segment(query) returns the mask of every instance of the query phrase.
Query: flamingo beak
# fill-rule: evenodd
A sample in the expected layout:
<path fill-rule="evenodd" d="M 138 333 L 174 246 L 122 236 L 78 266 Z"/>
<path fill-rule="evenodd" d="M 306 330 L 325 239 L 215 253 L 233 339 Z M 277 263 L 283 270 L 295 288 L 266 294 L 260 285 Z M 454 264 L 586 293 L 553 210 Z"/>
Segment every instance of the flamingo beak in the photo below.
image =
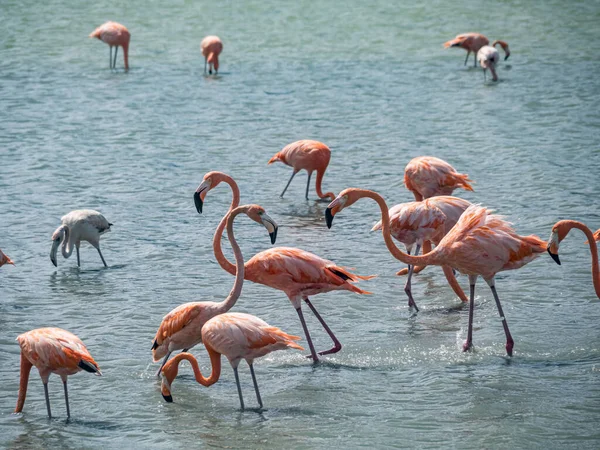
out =
<path fill-rule="evenodd" d="M 202 200 L 200 197 L 199 191 L 198 193 L 197 190 L 194 194 L 194 202 L 198 213 L 201 214 L 202 214 L 203 201 Z"/>
<path fill-rule="evenodd" d="M 51 261 L 56 268 L 57 266 L 57 259 L 56 254 L 57 256 L 57 250 L 60 244 L 61 239 L 59 238 L 54 239 L 52 245 L 51 249 L 50 256 Z"/>
<path fill-rule="evenodd" d="M 275 221 L 271 218 L 265 213 L 261 215 L 261 221 L 269 233 L 270 238 L 271 240 L 271 244 L 275 244 L 277 235 L 278 227 Z"/>
<path fill-rule="evenodd" d="M 170 391 L 170 384 L 166 377 L 164 373 L 162 375 L 161 393 L 165 401 L 169 403 L 173 403 L 173 398 Z"/>
<path fill-rule="evenodd" d="M 167 395 L 163 394 L 162 395 L 166 402 L 171 403 L 173 403 L 173 397 L 171 395 Z"/>
<path fill-rule="evenodd" d="M 553 253 L 551 250 L 551 246 L 548 246 L 547 249 L 548 252 L 554 261 L 559 265 L 561 265 L 560 258 L 559 260 L 559 256 L 557 253 Z"/>
<path fill-rule="evenodd" d="M 328 207 L 325 212 L 326 224 L 329 230 L 331 228 L 334 216 L 334 214 L 332 214 L 332 208 L 330 207 Z"/>
<path fill-rule="evenodd" d="M 202 182 L 196 190 L 194 194 L 194 202 L 198 213 L 201 214 L 202 212 L 203 203 L 206 193 L 210 190 L 211 186 L 211 179 L 206 179 L 202 181 Z"/>

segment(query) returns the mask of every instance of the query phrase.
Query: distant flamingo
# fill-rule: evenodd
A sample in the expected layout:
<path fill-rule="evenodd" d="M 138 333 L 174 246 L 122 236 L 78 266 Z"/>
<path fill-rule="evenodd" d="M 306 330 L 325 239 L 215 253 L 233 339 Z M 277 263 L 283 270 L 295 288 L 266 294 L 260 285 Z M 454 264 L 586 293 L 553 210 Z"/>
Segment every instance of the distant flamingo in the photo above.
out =
<path fill-rule="evenodd" d="M 472 348 L 472 331 L 476 277 L 482 276 L 492 290 L 503 325 L 507 340 L 506 351 L 511 356 L 514 343 L 505 318 L 495 286 L 495 275 L 500 271 L 518 269 L 534 259 L 546 250 L 546 243 L 537 236 L 521 236 L 516 233 L 510 224 L 484 207 L 473 205 L 466 210 L 452 229 L 440 242 L 434 250 L 424 256 L 411 256 L 401 251 L 393 242 L 390 231 L 388 208 L 383 198 L 375 192 L 361 189 L 352 188 L 342 191 L 326 210 L 326 219 L 328 227 L 332 225 L 333 218 L 338 212 L 354 203 L 359 199 L 365 197 L 375 200 L 381 208 L 384 240 L 390 252 L 398 259 L 407 264 L 441 265 L 453 267 L 464 273 L 469 275 L 470 293 L 469 327 L 467 340 L 463 347 L 464 352 Z"/>
<path fill-rule="evenodd" d="M 100 256 L 105 267 L 108 267 L 101 252 L 99 243 L 101 235 L 110 230 L 111 225 L 102 214 L 94 210 L 74 210 L 61 218 L 62 225 L 55 230 L 52 236 L 53 243 L 50 254 L 50 258 L 53 264 L 57 267 L 57 260 L 56 256 L 58 248 L 62 241 L 61 251 L 64 258 L 70 258 L 75 245 L 77 256 L 77 263 L 80 267 L 80 258 L 79 249 L 81 240 L 86 241 L 96 248 Z"/>
<path fill-rule="evenodd" d="M 405 203 L 396 205 L 389 210 L 391 235 L 397 240 L 405 245 L 409 256 L 416 243 L 416 249 L 414 255 L 418 255 L 424 241 L 432 241 L 437 245 L 456 223 L 462 214 L 471 204 L 466 200 L 450 196 L 437 196 L 418 202 Z M 444 266 L 443 270 L 450 285 L 459 298 L 464 302 L 468 300 L 457 281 L 453 273 L 452 268 Z M 405 287 L 405 291 L 409 299 L 408 306 L 419 310 L 413 298 L 411 288 L 411 280 L 414 266 L 408 265 L 408 277 Z M 381 220 L 373 226 L 372 231 L 382 229 Z"/>
<path fill-rule="evenodd" d="M 15 265 L 13 261 L 6 255 L 0 250 L 0 267 L 5 264 L 8 264 Z"/>
<path fill-rule="evenodd" d="M 172 402 L 171 387 L 173 381 L 177 375 L 179 362 L 184 359 L 190 361 L 197 382 L 207 387 L 219 381 L 221 369 L 221 355 L 225 355 L 233 368 L 242 411 L 244 407 L 244 402 L 238 374 L 238 365 L 243 358 L 249 365 L 259 407 L 263 406 L 253 366 L 254 359 L 264 356 L 271 352 L 290 348 L 304 350 L 301 346 L 296 343 L 299 337 L 290 335 L 252 315 L 241 313 L 224 313 L 209 320 L 202 328 L 202 340 L 209 354 L 212 368 L 211 374 L 207 379 L 202 375 L 196 359 L 190 353 L 180 353 L 167 363 L 163 370 L 161 390 L 164 399 L 168 402 Z M 244 270 L 243 265 L 239 265 L 240 271 Z"/>
<path fill-rule="evenodd" d="M 600 229 L 593 234 L 589 228 L 580 222 L 572 220 L 561 220 L 553 226 L 547 248 L 548 252 L 557 264 L 561 264 L 558 254 L 559 246 L 560 242 L 565 239 L 571 229 L 575 228 L 580 230 L 585 234 L 588 239 L 587 243 L 589 244 L 592 261 L 592 279 L 596 294 L 600 299 L 600 271 L 598 259 L 598 249 L 595 241 L 600 241 Z"/>
<path fill-rule="evenodd" d="M 170 312 L 163 318 L 152 345 L 153 361 L 158 362 L 164 355 L 164 359 L 158 371 L 157 376 L 173 351 L 183 349 L 185 352 L 202 341 L 201 330 L 206 322 L 217 315 L 225 313 L 234 306 L 241 293 L 244 274 L 244 270 L 237 273 L 233 287 L 226 299 L 221 302 L 192 302 L 181 305 Z M 275 242 L 277 229 L 277 225 L 266 213 L 263 208 L 258 205 L 244 205 L 233 210 L 226 216 L 227 232 L 234 252 L 236 263 L 241 268 L 244 264 L 244 259 L 233 233 L 233 221 L 236 216 L 243 213 L 256 222 L 263 225 L 270 234 L 271 242 Z"/>
<path fill-rule="evenodd" d="M 293 178 L 301 170 L 306 170 L 308 173 L 308 178 L 305 197 L 307 201 L 311 176 L 313 171 L 317 171 L 316 187 L 316 191 L 319 198 L 323 199 L 327 197 L 332 201 L 336 195 L 332 192 L 323 193 L 321 189 L 322 180 L 330 160 L 331 152 L 328 146 L 318 141 L 310 140 L 299 140 L 286 146 L 269 160 L 268 165 L 280 161 L 293 168 L 293 172 L 286 186 L 280 196 L 283 197 Z"/>
<path fill-rule="evenodd" d="M 215 74 L 218 73 L 219 65 L 218 55 L 222 52 L 223 46 L 221 39 L 219 37 L 210 35 L 204 38 L 201 43 L 201 50 L 202 54 L 205 58 L 205 64 L 204 71 L 206 74 L 206 67 L 208 63 L 209 69 L 209 74 L 212 74 L 213 66 L 214 68 Z"/>
<path fill-rule="evenodd" d="M 492 74 L 492 80 L 497 81 L 498 79 L 496 71 L 496 66 L 499 60 L 499 54 L 497 50 L 493 47 L 489 46 L 483 46 L 477 54 L 477 58 L 480 64 L 483 69 L 484 77 L 484 81 L 486 78 L 486 72 L 488 68 Z"/>
<path fill-rule="evenodd" d="M 67 414 L 70 418 L 67 384 L 67 376 L 72 375 L 82 370 L 102 376 L 99 366 L 94 360 L 81 340 L 73 334 L 60 328 L 38 328 L 17 336 L 21 351 L 20 383 L 17 403 L 14 413 L 20 413 L 23 408 L 26 396 L 30 371 L 33 365 L 37 368 L 43 381 L 48 416 L 51 417 L 51 411 L 48 390 L 48 380 L 51 373 L 59 375 L 63 382 Z"/>
<path fill-rule="evenodd" d="M 126 27 L 116 22 L 109 21 L 95 29 L 89 36 L 91 38 L 96 38 L 108 44 L 110 49 L 109 60 L 109 66 L 112 70 L 116 68 L 116 60 L 119 45 L 123 47 L 125 71 L 128 71 L 128 51 L 130 39 L 130 34 Z M 115 48 L 114 61 L 112 55 L 112 51 L 113 45 Z"/>
<path fill-rule="evenodd" d="M 484 46 L 490 45 L 487 37 L 478 33 L 467 33 L 458 35 L 453 39 L 444 43 L 444 48 L 455 47 L 461 47 L 468 51 L 464 63 L 465 66 L 472 51 L 474 54 L 474 68 L 477 64 L 477 52 Z M 501 45 L 505 53 L 505 61 L 510 55 L 509 47 L 507 43 L 503 41 L 497 40 L 492 45 L 494 48 L 497 44 Z"/>
<path fill-rule="evenodd" d="M 283 291 L 288 297 L 300 319 L 314 362 L 319 361 L 301 309 L 301 300 L 304 300 L 332 340 L 334 345 L 331 349 L 317 353 L 323 355 L 339 352 L 342 348 L 341 344 L 309 299 L 310 296 L 335 290 L 346 290 L 361 294 L 370 294 L 350 283 L 373 278 L 354 274 L 330 261 L 321 258 L 311 253 L 296 248 L 278 247 L 255 254 L 245 265 L 245 279 Z M 233 196 L 230 211 L 239 204 L 239 189 L 235 181 L 229 176 L 221 172 L 208 172 L 193 196 L 198 212 L 202 213 L 202 207 L 206 194 L 222 182 L 226 183 L 232 188 Z M 213 246 L 215 257 L 223 269 L 232 274 L 236 274 L 236 266 L 226 259 L 221 247 L 221 242 L 226 215 L 221 221 L 214 235 Z"/>

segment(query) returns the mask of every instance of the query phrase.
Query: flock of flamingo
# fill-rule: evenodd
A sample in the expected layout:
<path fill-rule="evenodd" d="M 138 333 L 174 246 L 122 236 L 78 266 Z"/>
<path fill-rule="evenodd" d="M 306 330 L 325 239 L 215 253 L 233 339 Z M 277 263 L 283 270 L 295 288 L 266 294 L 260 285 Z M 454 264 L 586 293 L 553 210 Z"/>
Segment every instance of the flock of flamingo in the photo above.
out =
<path fill-rule="evenodd" d="M 281 194 L 282 198 L 293 178 L 301 169 L 309 172 L 305 196 L 308 201 L 311 176 L 316 170 L 316 192 L 319 200 L 330 202 L 325 211 L 325 224 L 331 229 L 333 218 L 362 198 L 370 198 L 380 206 L 381 219 L 372 230 L 381 230 L 387 248 L 393 257 L 409 266 L 398 275 L 408 275 L 404 290 L 408 298 L 408 307 L 419 311 L 411 290 L 412 276 L 431 264 L 441 266 L 449 284 L 461 301 L 469 303 L 468 334 L 462 350 L 467 351 L 473 347 L 473 325 L 475 286 L 479 275 L 488 283 L 494 297 L 506 336 L 506 353 L 512 357 L 514 344 L 496 288 L 495 277 L 498 272 L 520 268 L 547 251 L 559 265 L 559 244 L 573 228 L 581 230 L 588 239 L 592 260 L 592 279 L 596 294 L 600 299 L 600 273 L 596 240 L 600 242 L 600 229 L 594 233 L 582 222 L 562 219 L 552 227 L 550 238 L 547 242 L 536 236 L 519 236 L 511 224 L 488 209 L 451 195 L 456 188 L 472 191 L 471 180 L 443 160 L 429 156 L 416 157 L 405 167 L 404 184 L 414 195 L 416 201 L 388 207 L 382 196 L 371 190 L 349 188 L 336 195 L 331 192 L 322 193 L 322 182 L 332 154 L 326 144 L 312 140 L 302 140 L 287 145 L 267 162 L 281 162 L 292 167 L 292 174 Z M 234 179 L 225 173 L 213 171 L 206 174 L 193 196 L 196 211 L 201 214 L 208 193 L 223 182 L 230 187 L 232 195 L 231 205 L 217 227 L 213 239 L 213 251 L 220 266 L 236 278 L 230 293 L 222 302 L 192 302 L 181 305 L 166 314 L 158 328 L 151 347 L 154 362 L 162 361 L 156 376 L 162 376 L 161 394 L 167 402 L 173 402 L 172 385 L 182 360 L 190 361 L 197 382 L 207 387 L 219 381 L 221 370 L 221 356 L 225 356 L 233 367 L 241 408 L 244 402 L 237 369 L 242 359 L 249 365 L 259 408 L 263 406 L 253 366 L 253 360 L 276 350 L 289 349 L 304 350 L 298 343 L 300 339 L 249 314 L 229 312 L 241 295 L 244 279 L 285 292 L 298 315 L 314 364 L 320 356 L 340 352 L 342 345 L 309 298 L 315 295 L 335 290 L 345 290 L 360 294 L 370 294 L 356 286 L 356 282 L 373 278 L 355 274 L 333 262 L 298 248 L 276 247 L 261 252 L 245 261 L 234 235 L 233 222 L 242 213 L 267 229 L 272 244 L 276 242 L 278 226 L 261 206 L 253 204 L 240 205 L 240 191 Z M 63 382 L 67 416 L 70 417 L 67 384 L 67 377 L 83 370 L 101 376 L 100 368 L 78 336 L 59 328 L 38 328 L 17 337 L 21 350 L 20 385 L 15 413 L 21 413 L 24 405 L 31 367 L 36 366 L 42 379 L 48 416 L 52 417 L 47 385 L 50 374 L 59 374 Z M 82 266 L 79 251 L 81 241 L 86 241 L 96 248 L 104 266 L 108 267 L 100 248 L 100 237 L 113 226 L 101 213 L 93 210 L 75 210 L 62 217 L 62 224 L 52 233 L 51 261 L 56 267 L 58 247 L 65 258 L 69 258 L 76 248 L 78 266 Z M 475 53 L 482 67 L 490 70 L 496 81 L 495 65 L 499 56 L 494 46 L 499 43 L 509 57 L 508 44 L 497 40 L 491 47 L 483 34 L 467 33 L 445 43 L 445 47 L 461 47 L 467 50 L 466 63 L 471 52 Z M 118 46 L 123 47 L 125 66 L 127 71 L 130 34 L 125 27 L 110 21 L 90 34 L 110 45 L 110 67 L 114 69 Z M 316 351 L 302 311 L 303 302 L 308 306 L 332 341 L 332 348 Z M 202 41 L 201 49 L 210 73 L 218 71 L 222 43 L 217 36 L 209 36 Z M 202 374 L 196 359 L 188 351 L 199 343 L 204 344 L 211 362 L 211 374 L 207 378 Z M 455 277 L 455 270 L 468 275 L 470 291 L 467 298 Z M 223 253 L 221 243 L 225 230 L 236 260 L 230 262 Z M 0 250 L 0 266 L 15 263 Z M 405 253 L 395 244 L 394 239 L 406 247 Z M 180 350 L 178 354 L 169 361 L 170 354 Z"/>

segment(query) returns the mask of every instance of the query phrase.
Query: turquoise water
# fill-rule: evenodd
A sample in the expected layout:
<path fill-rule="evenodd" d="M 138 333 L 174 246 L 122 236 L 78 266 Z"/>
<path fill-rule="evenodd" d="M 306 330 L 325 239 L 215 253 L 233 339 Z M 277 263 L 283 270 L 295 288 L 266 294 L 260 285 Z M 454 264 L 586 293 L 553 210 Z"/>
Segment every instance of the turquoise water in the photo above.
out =
<path fill-rule="evenodd" d="M 600 304 L 591 286 L 589 249 L 576 231 L 561 246 L 562 267 L 544 255 L 522 269 L 498 275 L 497 287 L 515 342 L 514 358 L 505 358 L 504 336 L 490 290 L 480 281 L 476 297 L 474 353 L 461 353 L 468 313 L 447 286 L 440 270 L 432 267 L 415 278 L 412 291 L 421 310 L 416 316 L 407 309 L 402 280 L 393 274 L 402 266 L 389 255 L 379 234 L 368 231 L 379 215 L 375 204 L 364 200 L 340 215 L 330 231 L 322 218 L 326 204 L 303 200 L 306 176 L 298 174 L 283 200 L 278 197 L 292 169 L 265 164 L 285 144 L 304 138 L 321 140 L 333 149 L 323 188 L 337 192 L 351 186 L 376 189 L 392 204 L 412 199 L 401 183 L 404 166 L 415 155 L 436 155 L 476 180 L 475 192 L 456 194 L 493 208 L 513 222 L 519 233 L 548 237 L 553 223 L 562 218 L 580 219 L 596 230 L 600 225 L 596 199 L 600 188 L 600 85 L 599 76 L 600 2 L 497 2 L 482 9 L 481 2 L 376 3 L 352 2 L 135 2 L 119 3 L 3 2 L 0 11 L 5 26 L 0 42 L 0 246 L 18 265 L 0 268 L 0 445 L 9 448 L 171 447 L 288 448 L 598 448 L 600 437 Z M 243 202 L 260 203 L 280 225 L 277 245 L 299 247 L 378 279 L 360 283 L 372 296 L 333 292 L 312 299 L 345 347 L 314 368 L 299 352 L 276 352 L 255 363 L 265 410 L 240 412 L 232 370 L 225 364 L 220 382 L 208 389 L 196 384 L 186 364 L 173 388 L 174 404 L 163 402 L 150 353 L 151 341 L 164 314 L 185 301 L 224 299 L 234 282 L 212 256 L 211 236 L 230 201 L 230 191 L 222 186 L 209 193 L 202 217 L 196 213 L 191 195 L 208 170 L 224 170 L 239 182 Z M 40 380 L 33 370 L 23 417 L 12 417 L 19 381 L 18 333 L 42 326 L 61 326 L 79 335 L 102 368 L 103 378 L 79 374 L 70 379 L 71 420 L 67 423 L 60 378 L 51 376 L 50 391 L 55 419 L 47 420 Z M 83 243 L 81 271 L 73 259 L 49 262 L 50 236 L 66 212 L 83 207 L 100 210 L 115 226 L 101 240 L 107 271 L 93 248 Z M 482 71 L 463 66 L 464 50 L 442 48 L 443 42 L 466 30 L 508 41 L 513 55 L 499 66 L 500 83 L 484 83 Z M 252 313 L 290 333 L 303 335 L 297 315 L 283 293 L 247 282 L 234 310 Z M 108 46 L 86 36 L 107 19 L 125 24 L 132 34 L 129 72 L 108 69 Z M 225 44 L 218 77 L 203 77 L 199 43 L 208 34 L 218 34 Z M 270 245 L 264 229 L 240 217 L 236 234 L 246 259 Z M 305 313 L 318 349 L 330 344 L 310 312 Z M 240 371 L 247 405 L 255 405 L 250 374 L 243 364 Z M 207 366 L 206 350 L 200 346 L 191 351 Z"/>

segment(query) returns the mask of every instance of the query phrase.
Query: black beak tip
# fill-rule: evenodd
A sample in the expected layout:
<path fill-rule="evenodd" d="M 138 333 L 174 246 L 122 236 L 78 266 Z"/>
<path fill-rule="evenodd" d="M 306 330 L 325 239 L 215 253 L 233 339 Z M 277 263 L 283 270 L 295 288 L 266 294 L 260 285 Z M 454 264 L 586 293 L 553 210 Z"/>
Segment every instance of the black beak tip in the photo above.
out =
<path fill-rule="evenodd" d="M 166 395 L 162 394 L 163 397 L 165 401 L 169 403 L 173 403 L 173 399 L 171 395 Z"/>
<path fill-rule="evenodd" d="M 270 238 L 271 240 L 271 244 L 275 244 L 277 236 L 278 228 L 274 228 L 276 229 L 271 233 L 269 233 Z"/>
<path fill-rule="evenodd" d="M 198 213 L 201 214 L 202 214 L 203 201 L 202 200 L 200 197 L 200 193 L 196 192 L 194 194 L 194 202 Z"/>
<path fill-rule="evenodd" d="M 505 56 L 504 60 L 506 61 L 508 59 L 510 55 L 506 55 L 508 56 Z"/>
<path fill-rule="evenodd" d="M 55 259 L 51 258 L 50 257 L 51 261 L 55 267 L 57 267 L 57 263 Z"/>
<path fill-rule="evenodd" d="M 555 262 L 559 265 L 561 265 L 560 259 L 558 254 L 555 254 L 551 252 L 549 247 L 548 246 L 547 250 L 550 255 Z"/>
<path fill-rule="evenodd" d="M 330 229 L 332 225 L 332 222 L 334 217 L 331 212 L 331 208 L 327 208 L 325 212 L 326 222 L 328 228 Z"/>

